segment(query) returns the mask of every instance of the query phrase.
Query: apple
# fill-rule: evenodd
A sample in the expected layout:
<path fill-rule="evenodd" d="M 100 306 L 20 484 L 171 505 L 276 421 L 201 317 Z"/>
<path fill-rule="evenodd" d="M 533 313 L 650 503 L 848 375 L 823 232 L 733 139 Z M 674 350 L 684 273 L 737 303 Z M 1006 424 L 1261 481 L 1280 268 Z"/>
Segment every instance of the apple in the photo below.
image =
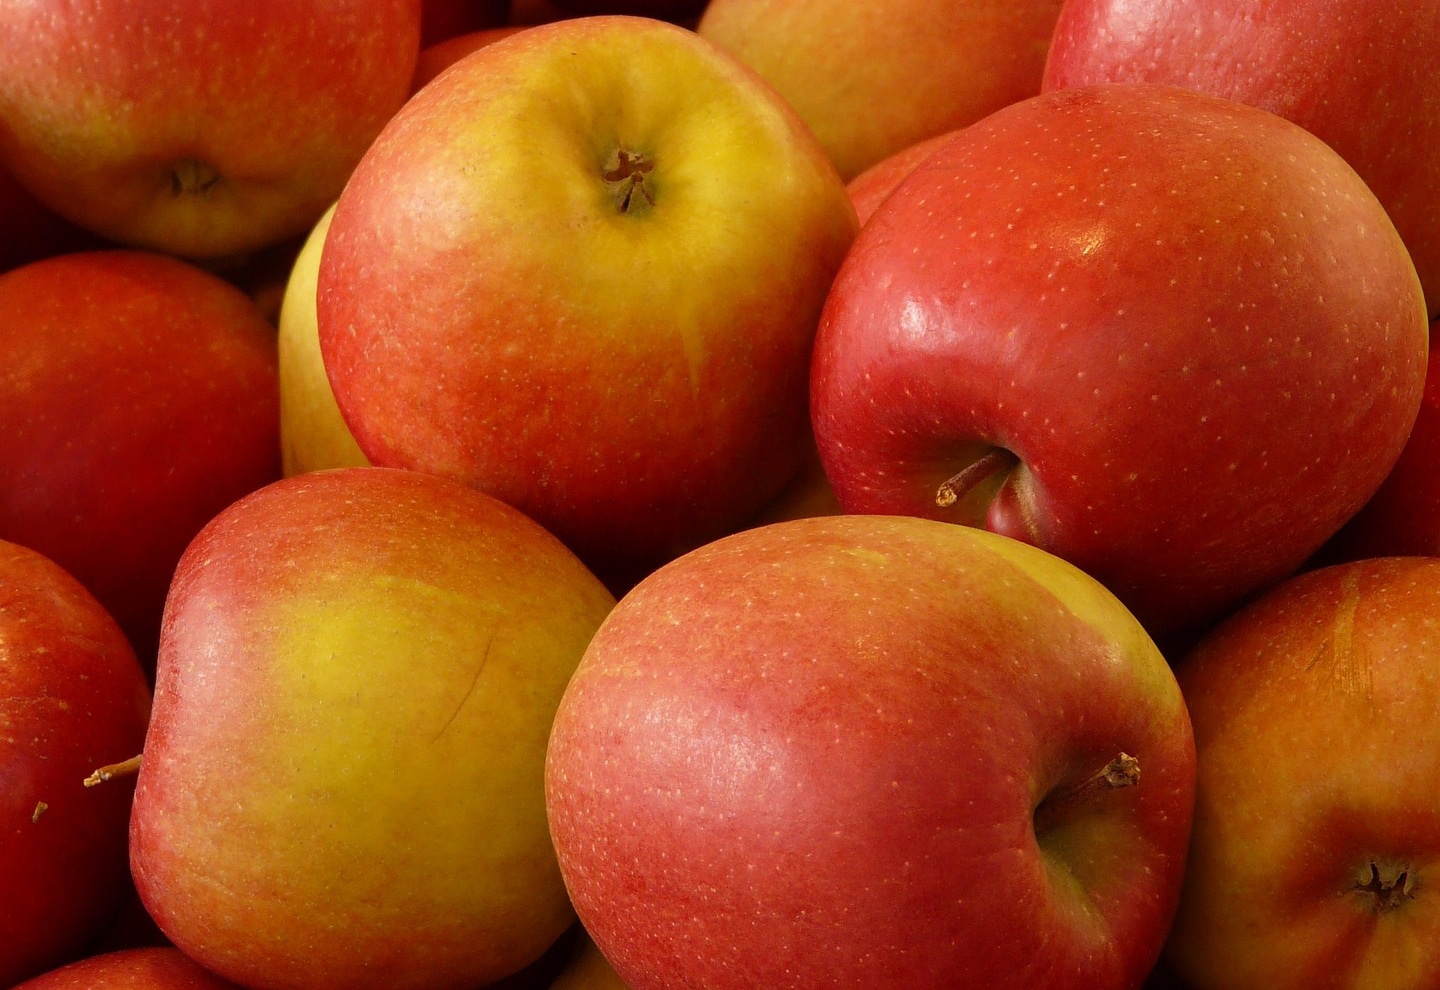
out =
<path fill-rule="evenodd" d="M 1318 553 L 1317 560 L 1324 563 L 1394 555 L 1440 556 L 1440 320 L 1430 328 L 1430 348 L 1425 387 L 1418 416 L 1400 457 L 1375 494 Z"/>
<path fill-rule="evenodd" d="M 287 279 L 278 316 L 278 370 L 280 413 L 279 427 L 283 475 L 290 476 L 320 469 L 369 465 L 344 420 L 335 401 L 320 349 L 316 311 L 317 273 L 322 249 L 334 211 L 333 204 L 321 217 L 301 247 Z"/>
<path fill-rule="evenodd" d="M 809 442 L 806 392 L 811 344 L 825 295 L 858 226 L 843 184 L 803 122 L 751 72 L 689 30 L 647 18 L 595 16 L 537 25 L 468 54 L 416 94 L 379 135 L 340 195 L 319 263 L 316 311 L 321 352 L 338 406 L 362 451 L 374 463 L 458 479 L 514 505 L 552 531 L 618 591 L 656 564 L 743 524 L 800 472 Z"/>
<path fill-rule="evenodd" d="M 456 990 L 492 984 L 539 959 L 574 921 L 547 833 L 542 765 L 551 719 L 568 678 L 613 600 L 602 584 L 549 533 L 508 505 L 446 478 L 398 469 L 359 467 L 319 471 L 275 482 L 222 510 L 185 550 L 167 600 L 152 714 L 135 791 L 130 850 L 136 889 L 162 933 L 202 965 L 250 989 Z"/>
<path fill-rule="evenodd" d="M 1184 701 L 1164 658 L 1135 618 L 1101 585 L 1058 557 L 986 531 L 912 517 L 840 515 L 782 522 L 721 538 L 655 570 L 620 600 L 588 646 L 556 714 L 546 765 L 547 808 L 560 865 L 581 923 L 624 983 L 635 990 L 791 988 L 1027 988 L 1113 990 L 1138 987 L 1159 954 L 1181 884 L 1193 797 L 1194 752 Z"/>
<path fill-rule="evenodd" d="M 241 253 L 305 232 L 336 196 L 361 153 L 407 96 L 419 45 L 420 0 L 138 0 L 118 6 L 103 0 L 33 0 L 5 3 L 0 21 L 0 159 L 41 202 L 68 219 L 115 242 L 194 257 L 215 257 Z"/>
<path fill-rule="evenodd" d="M 706 0 L 551 0 L 553 6 L 570 16 L 621 15 L 639 16 L 666 20 L 694 27 L 693 22 L 708 5 Z"/>
<path fill-rule="evenodd" d="M 1049 39 L 1061 7 L 1061 0 L 895 0 L 882 4 L 835 0 L 710 0 L 696 30 L 754 68 L 788 100 L 815 133 L 847 181 L 877 162 L 919 141 L 970 124 L 1002 107 L 1039 92 Z"/>
<path fill-rule="evenodd" d="M 238 986 L 208 971 L 174 947 L 140 947 L 92 955 L 35 977 L 17 986 L 13 990 L 242 990 Z"/>
<path fill-rule="evenodd" d="M 1440 854 L 1440 819 L 1430 798 L 1440 786 L 1440 626 L 1440 559 L 1413 557 L 1359 561 L 1311 571 L 1288 580 L 1224 621 L 1177 663 L 1177 674 L 1194 721 L 1198 766 L 1197 801 L 1189 863 L 1179 911 L 1164 953 L 1178 975 L 1197 990 L 1226 987 L 1419 989 L 1440 983 L 1440 957 L 1430 950 L 1440 935 L 1440 919 L 1426 909 Z"/>
<path fill-rule="evenodd" d="M 1424 383 L 1428 328 L 1419 280 L 1403 244 L 1376 198 L 1337 153 L 1294 124 L 1252 107 L 1172 87 L 1114 83 L 1053 91 L 1001 110 L 955 135 L 900 184 L 870 217 L 835 281 L 816 337 L 811 411 L 822 462 L 846 511 L 912 514 L 977 526 L 1033 543 L 1079 566 L 1109 586 L 1166 646 L 1183 642 L 1249 595 L 1297 570 L 1374 492 L 1396 461 L 1417 415 Z"/>
<path fill-rule="evenodd" d="M 125 781 L 91 789 L 84 783 L 96 769 L 123 762 L 140 751 L 150 711 L 150 688 L 136 655 L 113 618 L 75 578 L 36 551 L 0 539 L 0 986 L 8 987 L 45 970 L 72 961 L 113 921 L 127 887 L 126 835 L 131 790 Z"/>
<path fill-rule="evenodd" d="M 0 335 L 0 437 L 0 538 L 34 548 L 72 573 L 100 600 L 130 636 L 144 666 L 152 671 L 163 604 L 173 570 L 185 546 L 216 511 L 280 476 L 276 332 L 239 288 L 182 260 L 135 250 L 108 250 L 57 255 L 0 275 L 0 311 L 5 314 L 5 333 Z"/>
<path fill-rule="evenodd" d="M 1440 157 L 1422 151 L 1440 142 L 1440 6 L 1431 1 L 1377 5 L 1370 0 L 1307 0 L 1260 4 L 1247 0 L 1069 0 L 1059 18 L 1043 81 L 1045 90 L 1104 82 L 1148 82 L 1181 85 L 1254 105 L 1294 121 L 1324 140 L 1352 165 L 1385 206 L 1410 251 L 1426 293 L 1430 315 L 1440 315 L 1440 210 Z"/>

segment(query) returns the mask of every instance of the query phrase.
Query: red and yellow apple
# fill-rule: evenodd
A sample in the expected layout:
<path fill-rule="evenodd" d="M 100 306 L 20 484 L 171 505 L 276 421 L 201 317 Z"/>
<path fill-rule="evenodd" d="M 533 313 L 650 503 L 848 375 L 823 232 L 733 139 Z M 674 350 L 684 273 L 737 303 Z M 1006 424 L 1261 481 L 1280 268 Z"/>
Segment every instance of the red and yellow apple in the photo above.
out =
<path fill-rule="evenodd" d="M 1223 622 L 1177 663 L 1177 675 L 1192 715 L 1198 756 L 1197 800 L 1190 856 L 1180 907 L 1164 953 L 1173 970 L 1194 990 L 1263 986 L 1272 990 L 1418 990 L 1440 984 L 1440 915 L 1428 910 L 1440 861 L 1440 818 L 1432 798 L 1440 787 L 1440 623 L 1440 559 L 1413 557 L 1360 561 L 1307 572 L 1280 585 Z"/>
<path fill-rule="evenodd" d="M 750 65 L 786 99 L 813 130 L 847 181 L 881 160 L 917 142 L 969 124 L 1001 107 L 1039 93 L 1048 44 L 1061 7 L 1061 0 L 893 0 L 884 4 L 836 0 L 709 0 L 696 31 Z"/>
<path fill-rule="evenodd" d="M 338 406 L 361 449 L 372 462 L 460 479 L 519 508 L 552 531 L 616 588 L 668 558 L 741 525 L 799 474 L 809 445 L 806 394 L 811 344 L 823 301 L 858 224 L 842 182 L 803 122 L 753 73 L 689 30 L 656 20 L 616 16 L 575 18 L 530 28 L 468 54 L 417 93 L 368 150 L 339 199 L 321 256 L 317 295 L 320 348 Z"/>
<path fill-rule="evenodd" d="M 18 986 L 13 990 L 243 990 L 236 985 L 208 971 L 174 947 L 144 947 L 95 954 L 42 974 Z"/>
<path fill-rule="evenodd" d="M 815 348 L 811 402 L 817 443 L 837 496 L 847 511 L 911 514 L 990 528 L 1060 555 L 1101 580 L 1162 640 L 1181 640 L 1259 589 L 1292 573 L 1376 491 L 1398 458 L 1419 411 L 1426 369 L 1428 326 L 1420 283 L 1404 245 L 1375 195 L 1334 151 L 1300 127 L 1253 107 L 1172 87 L 1115 84 L 1053 91 L 999 111 L 949 139 L 889 195 L 864 226 L 828 297 Z"/>
<path fill-rule="evenodd" d="M 407 96 L 419 47 L 421 0 L 138 0 L 119 5 L 98 0 L 31 0 L 4 4 L 0 22 L 0 159 L 41 202 L 64 217 L 115 242 L 196 257 L 230 256 L 304 233 L 334 199 L 363 151 Z"/>
<path fill-rule="evenodd" d="M 166 607 L 151 723 L 136 786 L 131 831 L 131 865 L 140 898 L 167 938 L 206 967 L 253 990 L 470 990 L 516 973 L 539 958 L 574 922 L 546 827 L 542 764 L 553 712 L 586 644 L 614 601 L 601 583 L 555 538 L 511 507 L 449 479 L 398 469 L 359 467 L 314 472 L 273 483 L 226 508 L 199 534 L 180 561 Z"/>
<path fill-rule="evenodd" d="M 1103 587 L 1071 565 L 1028 545 L 980 530 L 916 518 L 850 515 L 791 520 L 721 538 L 655 570 L 624 597 L 596 633 L 564 695 L 551 734 L 546 773 L 550 827 L 568 889 L 584 927 L 624 984 L 637 990 L 690 987 L 724 990 L 1029 988 L 1104 990 L 1136 989 L 1159 955 L 1182 881 L 1193 793 L 1194 753 L 1184 701 L 1165 660 L 1135 618 Z"/>

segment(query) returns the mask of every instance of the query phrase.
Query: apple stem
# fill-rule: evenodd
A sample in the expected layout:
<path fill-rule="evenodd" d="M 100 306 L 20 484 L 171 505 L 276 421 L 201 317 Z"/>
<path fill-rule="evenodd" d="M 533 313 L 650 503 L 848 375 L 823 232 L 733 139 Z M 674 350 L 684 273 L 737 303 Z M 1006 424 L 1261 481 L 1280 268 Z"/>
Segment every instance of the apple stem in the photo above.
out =
<path fill-rule="evenodd" d="M 1122 752 L 1086 778 L 1044 798 L 1035 811 L 1035 829 L 1038 835 L 1065 810 L 1094 795 L 1124 788 L 1137 786 L 1140 780 L 1140 765 L 1138 759 Z"/>
<path fill-rule="evenodd" d="M 129 776 L 139 772 L 143 756 L 137 755 L 121 762 L 100 767 L 83 780 L 84 787 L 92 787 L 118 776 Z"/>
<path fill-rule="evenodd" d="M 946 480 L 938 487 L 935 497 L 935 504 L 943 508 L 954 504 L 983 480 L 1000 471 L 1008 469 L 1018 463 L 1018 458 L 1010 451 L 999 447 L 991 449 L 985 454 Z"/>

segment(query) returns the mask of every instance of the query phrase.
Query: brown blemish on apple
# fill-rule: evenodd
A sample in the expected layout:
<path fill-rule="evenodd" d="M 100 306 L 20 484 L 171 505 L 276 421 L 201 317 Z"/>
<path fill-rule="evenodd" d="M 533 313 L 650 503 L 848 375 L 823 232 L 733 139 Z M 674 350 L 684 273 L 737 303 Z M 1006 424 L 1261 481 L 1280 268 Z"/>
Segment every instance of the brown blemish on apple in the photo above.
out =
<path fill-rule="evenodd" d="M 943 508 L 953 505 L 981 482 L 997 473 L 1008 470 L 1018 464 L 1018 458 L 1010 451 L 1003 448 L 993 448 L 943 482 L 937 489 L 934 500 L 936 505 Z"/>
<path fill-rule="evenodd" d="M 1373 896 L 1374 900 L 1374 908 L 1377 913 L 1388 912 L 1398 907 L 1406 900 L 1414 898 L 1415 879 L 1408 867 L 1401 867 L 1391 876 L 1382 875 L 1380 864 L 1371 861 L 1369 865 L 1370 874 L 1367 879 L 1355 882 L 1350 891 Z"/>
<path fill-rule="evenodd" d="M 202 161 L 187 158 L 175 164 L 170 171 L 170 186 L 172 194 L 177 197 L 185 195 L 198 195 L 204 199 L 220 180 L 221 176 L 213 167 Z"/>
<path fill-rule="evenodd" d="M 42 800 L 37 802 L 31 817 L 32 824 L 38 824 L 39 820 L 48 809 L 49 804 Z"/>
<path fill-rule="evenodd" d="M 1337 606 L 1329 638 L 1319 646 L 1306 668 L 1307 672 L 1313 671 L 1327 674 L 1341 693 L 1348 696 L 1370 698 L 1373 690 L 1370 665 L 1356 648 L 1354 639 L 1355 615 L 1360 595 L 1358 574 L 1352 570 L 1344 575 L 1341 586 L 1341 598 Z"/>
<path fill-rule="evenodd" d="M 116 777 L 133 775 L 139 771 L 142 761 L 142 755 L 137 755 L 118 763 L 106 765 L 97 769 L 84 779 L 83 783 L 85 787 L 92 787 L 110 780 Z"/>
<path fill-rule="evenodd" d="M 620 213 L 628 213 L 642 201 L 646 206 L 654 206 L 654 198 L 646 178 L 654 169 L 654 162 L 642 155 L 633 154 L 622 148 L 615 148 L 601 173 L 609 188 Z"/>

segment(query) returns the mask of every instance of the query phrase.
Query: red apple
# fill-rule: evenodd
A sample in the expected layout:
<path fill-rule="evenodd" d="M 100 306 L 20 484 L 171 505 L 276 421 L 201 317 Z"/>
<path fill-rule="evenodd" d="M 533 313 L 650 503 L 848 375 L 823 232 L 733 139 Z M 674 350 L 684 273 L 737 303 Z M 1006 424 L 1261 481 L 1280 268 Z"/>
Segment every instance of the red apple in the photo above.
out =
<path fill-rule="evenodd" d="M 45 973 L 17 986 L 13 990 L 242 990 L 238 986 L 208 971 L 174 947 L 144 947 L 97 954 Z"/>
<path fill-rule="evenodd" d="M 417 91 L 462 57 L 476 50 L 524 29 L 524 26 L 507 24 L 473 31 L 450 37 L 422 49 L 419 54 L 412 83 L 412 92 Z"/>
<path fill-rule="evenodd" d="M 1440 5 L 1432 1 L 1377 4 L 1371 0 L 1303 0 L 1257 4 L 1249 0 L 1070 0 L 1059 19 L 1044 77 L 1044 89 L 1111 81 L 1170 83 L 1249 103 L 1290 119 L 1320 137 L 1352 165 L 1385 206 L 1412 255 L 1433 316 L 1440 312 L 1440 156 L 1427 152 L 1440 144 Z"/>
<path fill-rule="evenodd" d="M 151 724 L 145 741 L 131 821 L 131 867 L 143 903 L 169 940 L 206 967 L 253 990 L 474 990 L 516 973 L 540 959 L 574 921 L 545 825 L 543 757 L 554 710 L 587 642 L 614 602 L 602 584 L 548 532 L 505 504 L 446 478 L 395 469 L 358 467 L 318 471 L 274 483 L 235 502 L 210 521 L 181 558 L 167 603 Z"/>
<path fill-rule="evenodd" d="M 538 25 L 470 53 L 417 93 L 372 145 L 340 197 L 321 256 L 316 300 L 321 351 L 339 409 L 364 454 L 373 462 L 457 478 L 516 506 L 556 534 L 613 585 L 745 522 L 799 473 L 809 444 L 806 394 L 810 346 L 829 283 L 856 231 L 856 218 L 839 178 L 801 121 L 752 73 L 689 30 L 643 17 L 585 17 Z"/>
<path fill-rule="evenodd" d="M 419 45 L 420 0 L 138 0 L 120 5 L 97 0 L 34 0 L 6 4 L 0 26 L 0 159 L 48 208 L 116 242 L 197 257 L 236 254 L 302 234 L 334 199 L 362 152 L 407 96 Z"/>
<path fill-rule="evenodd" d="M 276 336 L 253 302 L 236 287 L 189 264 L 157 254 L 119 250 L 66 254 L 0 274 L 0 312 L 5 313 L 5 331 L 0 338 L 0 538 L 32 547 L 59 563 L 89 588 L 129 633 L 144 665 L 152 670 L 163 602 L 173 569 L 188 541 L 220 508 L 280 476 Z"/>
<path fill-rule="evenodd" d="M 30 976 L 74 960 L 114 919 L 129 884 L 125 844 L 132 788 L 124 779 L 89 788 L 84 783 L 95 770 L 125 761 L 141 751 L 150 708 L 150 692 L 143 669 L 119 627 L 96 599 L 58 565 L 32 550 L 0 540 L 0 986 L 8 987 Z"/>
<path fill-rule="evenodd" d="M 833 285 L 816 342 L 811 394 L 816 438 L 828 474 L 846 511 L 914 514 L 992 529 L 1056 553 L 1107 583 L 1158 638 L 1180 640 L 1256 590 L 1293 572 L 1375 492 L 1399 455 L 1421 403 L 1429 334 L 1420 284 L 1404 246 L 1377 199 L 1336 153 L 1299 127 L 1256 108 L 1175 88 L 1136 84 L 1058 90 L 999 111 L 949 140 L 891 194 L 866 224 Z"/>
<path fill-rule="evenodd" d="M 1433 797 L 1440 788 L 1440 582 L 1440 559 L 1413 557 L 1363 561 L 1307 572 L 1282 584 L 1221 624 L 1176 666 L 1193 717 L 1199 769 L 1193 838 L 1181 904 L 1165 953 L 1174 970 L 1196 990 L 1261 986 L 1275 990 L 1334 988 L 1405 990 L 1440 986 L 1440 915 L 1429 909 L 1440 860 L 1440 820 Z"/>
<path fill-rule="evenodd" d="M 923 139 L 890 155 L 866 169 L 847 183 L 847 189 L 862 226 L 880 205 L 899 184 L 957 132 L 951 131 Z"/>
<path fill-rule="evenodd" d="M 795 520 L 726 536 L 656 570 L 624 597 L 596 633 L 565 693 L 552 731 L 546 773 L 550 825 L 566 883 L 584 927 L 621 979 L 635 990 L 788 988 L 1134 990 L 1156 961 L 1179 892 L 1189 831 L 1194 755 L 1184 702 L 1164 658 L 1130 613 L 1099 584 L 1059 558 L 985 531 L 916 518 L 854 515 Z"/>
<path fill-rule="evenodd" d="M 1440 320 L 1430 330 L 1431 345 L 1425 387 L 1420 411 L 1399 459 L 1376 493 L 1321 551 L 1318 558 L 1327 563 L 1392 555 L 1414 555 L 1440 557 Z"/>
<path fill-rule="evenodd" d="M 710 0 L 697 27 L 698 33 L 731 52 L 774 86 L 814 131 L 846 180 L 918 141 L 962 127 L 1006 105 L 1039 92 L 1048 43 L 1061 7 L 1061 0 L 890 0 L 884 4 L 847 0 Z"/>

